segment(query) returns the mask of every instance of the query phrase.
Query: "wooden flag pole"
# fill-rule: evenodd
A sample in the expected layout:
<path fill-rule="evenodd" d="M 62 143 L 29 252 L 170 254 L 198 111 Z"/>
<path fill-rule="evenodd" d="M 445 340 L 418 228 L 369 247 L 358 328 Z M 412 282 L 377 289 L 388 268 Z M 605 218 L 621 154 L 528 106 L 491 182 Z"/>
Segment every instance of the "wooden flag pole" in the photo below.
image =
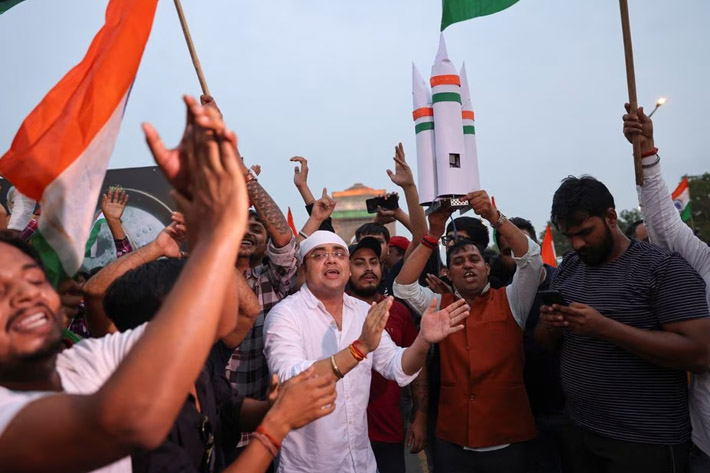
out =
<path fill-rule="evenodd" d="M 195 69 L 204 95 L 210 95 L 208 87 L 202 70 L 201 65 L 194 46 L 180 0 L 174 0 L 174 1 L 179 18 L 192 60 Z"/>
<path fill-rule="evenodd" d="M 619 0 L 620 4 L 621 21 L 625 55 L 627 81 L 630 109 L 630 114 L 635 114 L 638 108 L 632 44 L 627 0 Z M 643 186 L 642 158 L 641 157 L 640 140 L 641 136 L 637 134 L 632 139 L 635 176 L 636 185 Z"/>

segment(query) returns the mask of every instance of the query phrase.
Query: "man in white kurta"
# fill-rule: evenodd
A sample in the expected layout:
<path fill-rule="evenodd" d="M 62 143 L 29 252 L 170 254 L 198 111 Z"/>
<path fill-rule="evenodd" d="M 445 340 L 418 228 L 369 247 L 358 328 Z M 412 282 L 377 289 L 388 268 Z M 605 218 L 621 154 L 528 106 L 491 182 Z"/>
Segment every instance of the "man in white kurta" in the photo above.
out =
<path fill-rule="evenodd" d="M 424 315 L 420 335 L 408 350 L 396 346 L 384 329 L 391 298 L 382 302 L 384 316 L 375 323 L 377 308 L 344 293 L 349 274 L 348 252 L 346 243 L 332 232 L 318 231 L 302 242 L 299 256 L 305 264 L 306 282 L 299 292 L 287 298 L 272 309 L 265 323 L 265 353 L 270 371 L 277 374 L 283 382 L 313 365 L 322 373 L 338 376 L 336 408 L 334 412 L 300 429 L 293 431 L 284 439 L 278 465 L 278 472 L 339 473 L 376 473 L 376 463 L 368 437 L 366 410 L 369 398 L 372 369 L 404 386 L 415 378 L 424 362 L 429 345 L 459 329 L 458 325 L 468 314 L 467 307 L 462 304 L 438 312 L 431 310 Z M 357 351 L 363 352 L 367 357 L 357 362 Z M 374 332 L 378 332 L 376 344 L 372 342 Z M 355 346 L 356 354 L 352 354 L 351 344 Z"/>

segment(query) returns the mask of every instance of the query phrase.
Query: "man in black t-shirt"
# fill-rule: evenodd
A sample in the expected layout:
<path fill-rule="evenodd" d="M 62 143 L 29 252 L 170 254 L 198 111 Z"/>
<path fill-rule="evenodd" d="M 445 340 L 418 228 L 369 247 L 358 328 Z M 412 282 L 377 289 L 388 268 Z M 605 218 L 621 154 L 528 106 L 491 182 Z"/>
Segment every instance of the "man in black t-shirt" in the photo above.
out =
<path fill-rule="evenodd" d="M 703 281 L 680 255 L 643 242 L 628 239 L 618 227 L 613 197 L 602 183 L 591 177 L 567 177 L 554 195 L 550 219 L 568 239 L 575 251 L 563 260 L 551 284 L 551 289 L 559 290 L 570 306 L 543 306 L 535 335 L 541 344 L 561 350 L 561 374 L 571 423 L 565 439 L 565 472 L 682 472 L 687 468 L 691 429 L 688 414 L 686 371 L 704 371 L 710 368 L 710 322 Z"/>

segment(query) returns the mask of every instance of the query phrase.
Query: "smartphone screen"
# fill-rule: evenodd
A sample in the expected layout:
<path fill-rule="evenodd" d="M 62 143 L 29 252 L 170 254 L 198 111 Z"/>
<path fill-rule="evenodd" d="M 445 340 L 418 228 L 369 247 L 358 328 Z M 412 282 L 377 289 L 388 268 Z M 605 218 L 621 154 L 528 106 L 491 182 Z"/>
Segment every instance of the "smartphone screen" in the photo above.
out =
<path fill-rule="evenodd" d="M 560 291 L 556 290 L 541 290 L 537 292 L 537 294 L 545 305 L 551 306 L 554 304 L 567 306 L 568 304 L 566 300 Z"/>

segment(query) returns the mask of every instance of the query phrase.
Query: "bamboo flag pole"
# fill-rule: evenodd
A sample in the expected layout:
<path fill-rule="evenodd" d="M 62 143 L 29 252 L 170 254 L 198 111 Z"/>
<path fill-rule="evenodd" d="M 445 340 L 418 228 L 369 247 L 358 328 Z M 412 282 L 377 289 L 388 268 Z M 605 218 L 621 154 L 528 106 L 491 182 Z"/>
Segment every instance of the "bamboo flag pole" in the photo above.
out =
<path fill-rule="evenodd" d="M 181 4 L 180 0 L 174 0 L 174 1 L 179 18 L 192 60 L 195 69 L 204 95 L 210 95 L 210 93 L 204 76 L 199 59 L 196 52 Z"/>
<path fill-rule="evenodd" d="M 631 35 L 627 0 L 619 0 L 621 17 L 622 31 L 624 45 L 627 81 L 630 109 L 629 113 L 636 114 L 638 106 L 637 100 L 635 74 Z M 636 134 L 632 140 L 633 150 L 635 177 L 636 185 L 643 186 L 643 179 L 640 142 L 641 135 Z"/>

